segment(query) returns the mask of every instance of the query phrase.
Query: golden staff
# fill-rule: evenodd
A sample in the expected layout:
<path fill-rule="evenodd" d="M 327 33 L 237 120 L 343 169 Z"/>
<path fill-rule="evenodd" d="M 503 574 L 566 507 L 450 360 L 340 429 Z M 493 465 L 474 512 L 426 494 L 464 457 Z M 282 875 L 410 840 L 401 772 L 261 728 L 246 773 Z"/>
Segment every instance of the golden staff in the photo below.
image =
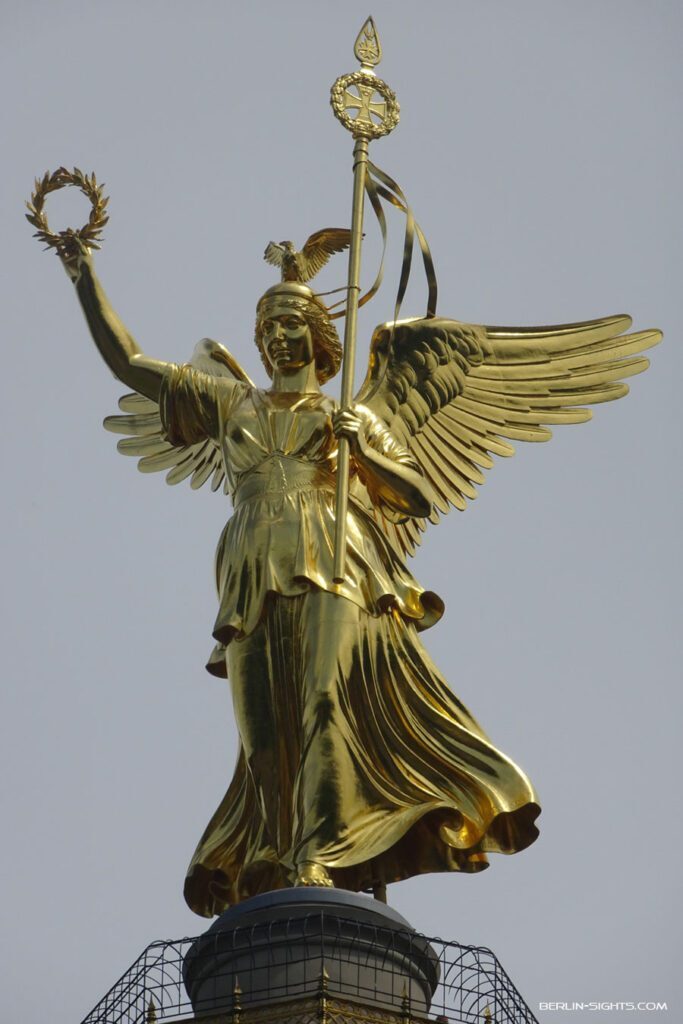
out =
<path fill-rule="evenodd" d="M 382 51 L 374 21 L 369 16 L 359 33 L 354 46 L 354 53 L 361 65 L 361 70 L 339 77 L 331 89 L 331 104 L 336 117 L 354 137 L 354 181 L 352 207 L 351 238 L 348 269 L 347 300 L 341 390 L 341 410 L 350 410 L 353 398 L 357 319 L 359 302 L 362 235 L 369 141 L 389 133 L 399 122 L 399 106 L 394 93 L 387 84 L 377 77 L 373 69 L 381 61 Z M 345 575 L 346 519 L 348 504 L 350 447 L 348 438 L 340 437 L 339 442 L 337 475 L 334 565 L 334 582 L 342 583 Z"/>

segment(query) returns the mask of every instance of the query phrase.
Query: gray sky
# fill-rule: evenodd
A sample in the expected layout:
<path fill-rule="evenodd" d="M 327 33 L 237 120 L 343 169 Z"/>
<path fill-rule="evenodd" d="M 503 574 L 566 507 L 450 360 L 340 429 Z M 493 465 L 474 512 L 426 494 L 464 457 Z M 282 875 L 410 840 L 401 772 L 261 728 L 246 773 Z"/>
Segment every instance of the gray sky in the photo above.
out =
<path fill-rule="evenodd" d="M 199 933 L 207 926 L 182 903 L 182 880 L 190 855 L 232 772 L 236 744 L 227 687 L 203 673 L 215 610 L 211 557 L 228 509 L 225 498 L 141 476 L 100 426 L 122 392 L 94 351 L 70 287 L 54 256 L 42 253 L 21 213 L 35 176 L 62 163 L 96 171 L 111 193 L 111 220 L 97 268 L 120 315 L 149 354 L 182 361 L 205 334 L 224 342 L 255 377 L 261 367 L 251 341 L 255 300 L 275 279 L 260 257 L 269 239 L 294 238 L 350 219 L 351 141 L 328 109 L 328 89 L 337 75 L 355 69 L 352 42 L 368 11 L 367 1 L 234 4 L 210 1 L 4 2 L 1 8 L 4 186 L 0 195 L 5 497 L 2 534 L 5 598 L 2 739 L 3 1015 L 66 1024 L 82 1018 L 151 940 Z M 425 639 L 429 651 L 497 744 L 527 770 L 542 796 L 541 839 L 518 857 L 497 858 L 480 877 L 428 876 L 391 887 L 389 901 L 422 932 L 492 947 L 534 1010 L 541 1000 L 665 1000 L 669 1014 L 628 1014 L 628 1021 L 680 1018 L 680 628 L 681 134 L 681 6 L 673 0 L 539 0 L 413 3 L 375 0 L 372 8 L 385 50 L 380 73 L 399 94 L 402 124 L 370 154 L 406 191 L 434 251 L 442 314 L 490 324 L 560 323 L 628 311 L 638 327 L 660 326 L 667 337 L 626 401 L 599 407 L 591 424 L 560 429 L 550 445 L 520 445 L 515 459 L 498 462 L 475 505 L 432 530 L 412 567 L 420 581 L 446 598 L 447 616 Z M 373 324 L 391 316 L 402 226 L 396 218 L 387 284 L 361 321 L 361 355 Z M 63 192 L 48 203 L 53 225 L 84 222 L 86 201 Z M 426 294 L 417 271 L 403 313 L 422 313 Z M 344 283 L 345 261 L 338 257 L 319 282 L 330 288 Z M 371 278 L 378 246 L 369 220 L 364 275 Z"/>

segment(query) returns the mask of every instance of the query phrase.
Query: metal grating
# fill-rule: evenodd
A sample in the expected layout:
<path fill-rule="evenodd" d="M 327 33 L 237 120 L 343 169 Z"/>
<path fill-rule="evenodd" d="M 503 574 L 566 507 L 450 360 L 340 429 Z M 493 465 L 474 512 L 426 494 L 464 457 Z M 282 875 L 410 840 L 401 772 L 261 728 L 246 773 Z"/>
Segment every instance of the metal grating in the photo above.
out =
<path fill-rule="evenodd" d="M 298 938 L 288 946 L 284 959 L 272 960 L 272 971 L 263 968 L 263 948 L 268 942 L 268 923 L 216 934 L 215 942 L 202 935 L 200 946 L 192 948 L 198 939 L 152 942 L 84 1019 L 82 1024 L 143 1024 L 195 1020 L 225 1024 L 264 1024 L 268 1020 L 302 1024 L 312 1019 L 320 1024 L 339 1024 L 355 1020 L 458 1024 L 539 1024 L 532 1012 L 490 949 L 430 938 L 411 932 L 397 932 L 335 917 L 334 925 L 323 911 L 305 916 L 302 944 L 302 917 L 291 918 Z M 428 1011 L 414 999 L 402 967 L 408 959 L 437 984 Z M 201 1002 L 193 1008 L 184 983 L 190 962 L 195 975 L 202 972 L 203 960 L 212 967 L 208 998 L 205 984 Z M 226 963 L 226 942 L 229 965 L 216 973 L 215 963 Z M 235 972 L 236 957 L 239 961 L 239 977 Z M 283 921 L 277 923 L 281 939 Z M 353 929 L 359 934 L 354 945 Z M 336 942 L 334 928 L 341 939 Z"/>

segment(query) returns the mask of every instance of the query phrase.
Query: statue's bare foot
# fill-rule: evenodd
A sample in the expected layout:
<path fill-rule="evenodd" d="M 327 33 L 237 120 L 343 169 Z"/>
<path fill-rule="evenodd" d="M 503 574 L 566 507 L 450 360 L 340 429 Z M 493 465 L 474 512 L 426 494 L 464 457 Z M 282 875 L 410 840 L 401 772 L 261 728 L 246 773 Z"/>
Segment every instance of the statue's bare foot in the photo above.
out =
<path fill-rule="evenodd" d="M 324 866 L 312 861 L 305 861 L 298 865 L 296 881 L 294 886 L 314 886 L 333 887 L 333 883 L 328 872 Z"/>

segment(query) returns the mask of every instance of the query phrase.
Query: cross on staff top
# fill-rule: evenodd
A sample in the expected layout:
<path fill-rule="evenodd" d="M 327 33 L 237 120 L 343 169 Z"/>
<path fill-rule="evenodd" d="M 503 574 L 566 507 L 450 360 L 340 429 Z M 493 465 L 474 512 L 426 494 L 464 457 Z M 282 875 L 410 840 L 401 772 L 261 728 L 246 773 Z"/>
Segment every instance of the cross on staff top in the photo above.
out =
<path fill-rule="evenodd" d="M 331 104 L 336 117 L 355 138 L 376 139 L 391 132 L 398 123 L 400 109 L 394 93 L 384 81 L 376 76 L 373 68 L 381 61 L 382 51 L 374 21 L 370 16 L 364 24 L 354 44 L 354 53 L 361 65 L 361 70 L 339 77 L 334 84 L 331 93 Z"/>
<path fill-rule="evenodd" d="M 376 116 L 380 124 L 384 121 L 387 110 L 387 104 L 384 99 L 377 101 L 372 98 L 379 94 L 372 84 L 356 84 L 357 95 L 347 88 L 344 95 L 344 110 L 358 109 L 358 113 L 354 119 L 354 125 L 358 127 L 365 126 L 373 127 L 375 123 L 372 119 L 372 115 Z"/>

